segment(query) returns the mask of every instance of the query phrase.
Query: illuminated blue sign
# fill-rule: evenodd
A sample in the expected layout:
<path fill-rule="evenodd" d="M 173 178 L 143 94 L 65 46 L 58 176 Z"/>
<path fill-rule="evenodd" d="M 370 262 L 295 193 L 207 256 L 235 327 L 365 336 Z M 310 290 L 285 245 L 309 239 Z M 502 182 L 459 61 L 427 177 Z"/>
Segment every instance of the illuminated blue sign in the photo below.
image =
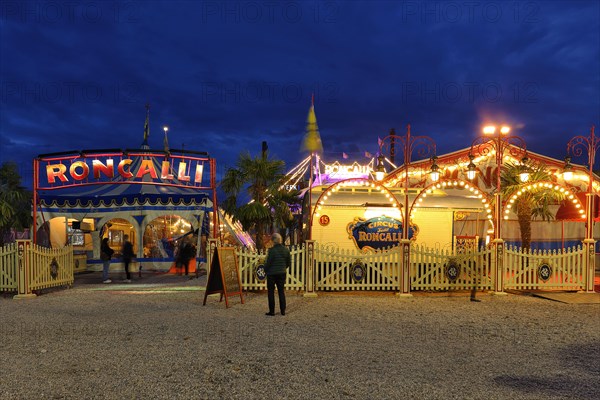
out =
<path fill-rule="evenodd" d="M 394 218 L 383 216 L 379 216 L 366 220 L 362 218 L 356 218 L 352 223 L 348 224 L 347 230 L 349 237 L 353 239 L 357 247 L 362 250 L 370 250 L 386 248 L 397 246 L 402 238 L 403 226 L 402 222 Z M 410 228 L 408 236 L 411 239 L 416 238 L 417 226 L 413 224 Z"/>

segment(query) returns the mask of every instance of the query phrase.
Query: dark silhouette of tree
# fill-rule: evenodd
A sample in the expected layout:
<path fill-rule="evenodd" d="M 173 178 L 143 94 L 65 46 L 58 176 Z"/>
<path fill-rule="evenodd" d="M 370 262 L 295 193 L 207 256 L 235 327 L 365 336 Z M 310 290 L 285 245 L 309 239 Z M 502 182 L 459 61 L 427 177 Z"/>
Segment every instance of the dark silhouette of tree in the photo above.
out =
<path fill-rule="evenodd" d="M 263 151 L 261 156 L 253 158 L 249 153 L 244 153 L 239 156 L 236 167 L 227 169 L 220 185 L 227 197 L 222 204 L 223 210 L 235 220 L 241 223 L 244 230 L 249 231 L 253 229 L 256 233 L 256 243 L 257 249 L 264 249 L 265 245 L 263 237 L 267 228 L 271 228 L 274 223 L 281 229 L 292 219 L 289 202 L 297 202 L 297 194 L 287 191 L 284 187 L 284 162 L 280 160 L 269 159 L 267 151 Z M 244 190 L 251 200 L 244 204 L 239 204 L 242 200 L 240 196 Z"/>
<path fill-rule="evenodd" d="M 21 185 L 21 180 L 16 163 L 11 162 L 0 165 L 0 246 L 4 245 L 5 237 L 8 237 L 11 229 L 19 230 L 23 230 L 30 227 L 32 223 L 31 209 L 32 199 L 32 193 Z"/>

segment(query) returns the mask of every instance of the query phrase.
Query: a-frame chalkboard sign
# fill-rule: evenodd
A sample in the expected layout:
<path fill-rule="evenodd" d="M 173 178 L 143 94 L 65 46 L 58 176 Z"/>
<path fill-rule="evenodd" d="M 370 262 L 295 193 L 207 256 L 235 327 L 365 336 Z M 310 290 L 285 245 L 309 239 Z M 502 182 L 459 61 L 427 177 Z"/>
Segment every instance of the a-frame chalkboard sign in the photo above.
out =
<path fill-rule="evenodd" d="M 228 297 L 234 296 L 239 294 L 242 305 L 244 302 L 241 283 L 239 277 L 237 261 L 234 247 L 216 247 L 211 264 L 210 272 L 208 278 L 203 305 L 206 305 L 207 296 L 211 294 L 220 293 L 220 301 L 225 297 L 226 308 L 229 308 Z"/>

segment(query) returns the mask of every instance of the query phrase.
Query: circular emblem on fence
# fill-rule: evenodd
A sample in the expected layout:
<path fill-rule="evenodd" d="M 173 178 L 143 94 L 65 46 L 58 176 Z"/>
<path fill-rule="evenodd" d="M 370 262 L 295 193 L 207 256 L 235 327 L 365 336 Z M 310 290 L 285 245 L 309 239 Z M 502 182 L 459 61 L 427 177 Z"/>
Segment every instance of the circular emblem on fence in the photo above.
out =
<path fill-rule="evenodd" d="M 267 277 L 265 269 L 263 263 L 259 263 L 256 267 L 255 272 L 256 279 L 260 282 L 263 282 L 266 278 Z"/>
<path fill-rule="evenodd" d="M 325 226 L 329 224 L 330 223 L 330 219 L 328 215 L 322 215 L 321 217 L 320 215 L 319 221 L 320 225 Z"/>
<path fill-rule="evenodd" d="M 58 275 L 59 264 L 58 263 L 56 259 L 57 258 L 53 258 L 50 264 L 50 276 L 54 279 L 56 279 Z"/>
<path fill-rule="evenodd" d="M 447 278 L 450 282 L 455 282 L 458 278 L 460 274 L 460 267 L 456 260 L 452 259 L 451 258 L 445 266 L 445 274 Z"/>
<path fill-rule="evenodd" d="M 552 268 L 546 261 L 538 266 L 538 275 L 539 279 L 545 282 L 549 280 L 552 275 Z"/>
<path fill-rule="evenodd" d="M 365 273 L 365 265 L 360 260 L 356 260 L 352 265 L 351 268 L 352 278 L 353 278 L 355 282 L 360 282 L 364 279 Z"/>

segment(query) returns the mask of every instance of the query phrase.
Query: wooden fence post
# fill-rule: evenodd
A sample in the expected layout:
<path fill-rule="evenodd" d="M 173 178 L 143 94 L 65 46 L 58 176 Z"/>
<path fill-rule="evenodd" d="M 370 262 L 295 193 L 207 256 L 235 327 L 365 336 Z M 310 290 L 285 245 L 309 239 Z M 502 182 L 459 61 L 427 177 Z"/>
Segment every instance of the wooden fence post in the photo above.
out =
<path fill-rule="evenodd" d="M 503 295 L 508 294 L 504 290 L 504 277 L 505 273 L 504 260 L 504 239 L 494 239 L 493 242 L 494 250 L 493 254 L 492 271 L 492 275 L 494 290 L 494 294 Z"/>
<path fill-rule="evenodd" d="M 583 241 L 585 250 L 584 252 L 585 256 L 584 269 L 585 292 L 590 293 L 594 292 L 595 263 L 595 247 L 596 241 L 593 239 L 586 239 Z"/>
<path fill-rule="evenodd" d="M 400 291 L 396 294 L 400 297 L 412 297 L 412 294 L 410 292 L 411 285 L 410 278 L 410 256 L 411 242 L 409 238 L 400 240 L 401 251 L 400 274 L 399 286 Z"/>
<path fill-rule="evenodd" d="M 18 262 L 17 270 L 18 294 L 13 297 L 13 299 L 27 299 L 37 297 L 32 292 L 30 288 L 30 274 L 31 268 L 30 264 L 31 260 L 30 254 L 31 240 L 17 240 L 17 264 Z"/>
<path fill-rule="evenodd" d="M 315 240 L 306 240 L 304 249 L 306 276 L 304 297 L 318 297 L 315 289 L 315 265 L 314 254 Z"/>

